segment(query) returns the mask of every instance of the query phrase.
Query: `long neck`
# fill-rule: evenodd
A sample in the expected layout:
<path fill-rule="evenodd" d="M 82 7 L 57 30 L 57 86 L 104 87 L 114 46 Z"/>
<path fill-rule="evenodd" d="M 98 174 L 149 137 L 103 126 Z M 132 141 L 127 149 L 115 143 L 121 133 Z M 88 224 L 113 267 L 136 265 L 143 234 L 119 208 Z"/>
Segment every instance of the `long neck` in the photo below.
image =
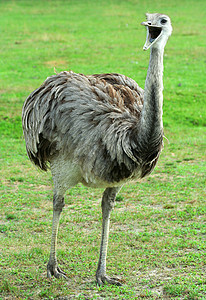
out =
<path fill-rule="evenodd" d="M 164 49 L 153 48 L 151 49 L 149 65 L 146 79 L 145 83 L 144 98 L 144 103 L 143 107 L 140 121 L 139 134 L 139 138 L 145 142 L 155 138 L 155 135 L 159 135 L 163 128 L 162 116 L 163 112 L 162 110 L 163 102 L 163 57 Z"/>

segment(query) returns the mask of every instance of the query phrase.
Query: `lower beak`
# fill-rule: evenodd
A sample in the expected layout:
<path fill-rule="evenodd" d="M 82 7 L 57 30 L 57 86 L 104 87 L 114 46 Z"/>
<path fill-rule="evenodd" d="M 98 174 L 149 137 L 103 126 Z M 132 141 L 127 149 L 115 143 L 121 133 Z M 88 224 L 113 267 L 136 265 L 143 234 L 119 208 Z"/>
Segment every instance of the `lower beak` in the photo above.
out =
<path fill-rule="evenodd" d="M 149 30 L 147 26 L 147 34 L 145 43 L 143 47 L 144 52 L 145 51 L 149 49 L 151 45 L 150 41 L 149 40 Z"/>
<path fill-rule="evenodd" d="M 143 47 L 143 51 L 144 49 L 145 51 L 149 49 L 150 45 L 149 40 L 149 33 L 148 26 L 148 22 L 142 22 L 141 25 L 146 26 L 147 26 L 147 32 L 146 41 Z"/>

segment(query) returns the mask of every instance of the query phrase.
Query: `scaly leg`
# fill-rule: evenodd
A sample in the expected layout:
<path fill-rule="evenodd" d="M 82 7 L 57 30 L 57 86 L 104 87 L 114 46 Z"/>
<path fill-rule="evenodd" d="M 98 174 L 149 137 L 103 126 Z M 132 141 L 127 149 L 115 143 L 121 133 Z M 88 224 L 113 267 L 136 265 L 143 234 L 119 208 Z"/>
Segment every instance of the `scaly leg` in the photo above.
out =
<path fill-rule="evenodd" d="M 52 228 L 51 247 L 50 256 L 49 261 L 47 265 L 47 277 L 50 278 L 53 276 L 57 278 L 63 278 L 67 279 L 66 275 L 58 266 L 56 255 L 57 242 L 57 238 L 59 223 L 61 213 L 63 208 L 65 204 L 64 201 L 64 197 L 59 195 L 54 194 L 53 201 L 53 219 Z"/>
<path fill-rule="evenodd" d="M 110 277 L 106 275 L 106 261 L 107 251 L 108 241 L 109 231 L 110 215 L 113 208 L 114 208 L 115 200 L 117 194 L 120 189 L 120 187 L 114 187 L 112 188 L 108 188 L 104 191 L 102 199 L 102 218 L 103 216 L 102 225 L 102 235 L 101 242 L 100 253 L 97 271 L 96 272 L 96 276 L 97 284 L 100 285 L 105 284 L 103 283 L 108 282 L 110 284 L 118 285 L 122 285 L 119 278 L 110 278 Z"/>

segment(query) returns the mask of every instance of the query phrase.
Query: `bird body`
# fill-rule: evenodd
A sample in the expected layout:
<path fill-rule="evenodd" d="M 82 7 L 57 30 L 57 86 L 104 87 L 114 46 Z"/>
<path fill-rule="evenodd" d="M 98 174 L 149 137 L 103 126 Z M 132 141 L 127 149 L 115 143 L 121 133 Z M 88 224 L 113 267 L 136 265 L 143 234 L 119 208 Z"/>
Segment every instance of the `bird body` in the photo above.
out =
<path fill-rule="evenodd" d="M 77 180 L 85 185 L 93 187 L 105 187 L 117 185 L 121 185 L 126 181 L 133 179 L 144 177 L 153 169 L 152 162 L 158 156 L 162 146 L 162 134 L 160 137 L 156 152 L 156 157 L 151 160 L 147 160 L 142 157 L 140 152 L 145 154 L 146 150 L 141 148 L 140 144 L 138 144 L 138 135 L 137 131 L 143 106 L 143 91 L 134 80 L 123 75 L 117 74 L 99 74 L 87 76 L 70 72 L 61 72 L 60 74 L 51 76 L 36 90 L 27 98 L 23 108 L 25 112 L 23 120 L 28 155 L 34 163 L 43 170 L 47 170 L 47 162 L 50 162 L 52 172 L 55 172 L 55 165 L 59 169 L 60 161 L 64 162 L 63 165 L 69 161 L 76 175 Z M 143 166 L 147 164 L 147 172 L 143 172 Z M 70 168 L 65 168 L 64 174 L 67 169 L 70 173 Z M 147 150 L 151 153 L 151 148 Z M 67 185 L 71 183 L 67 180 Z M 31 131 L 31 123 L 33 127 Z"/>
<path fill-rule="evenodd" d="M 111 278 L 106 275 L 106 258 L 109 230 L 110 213 L 114 206 L 116 195 L 124 183 L 134 179 L 140 179 L 151 173 L 156 164 L 163 146 L 163 125 L 162 121 L 163 89 L 162 79 L 163 73 L 163 55 L 164 47 L 172 29 L 169 17 L 165 15 L 155 14 L 147 14 L 147 22 L 141 23 L 147 27 L 147 38 L 144 49 L 152 48 L 144 92 L 133 79 L 117 73 L 88 75 L 79 74 L 65 71 L 47 78 L 41 86 L 28 96 L 24 104 L 22 115 L 22 122 L 28 156 L 34 164 L 45 172 L 50 164 L 54 185 L 52 236 L 50 258 L 47 267 L 47 275 L 66 278 L 66 274 L 58 266 L 56 254 L 58 226 L 61 212 L 64 206 L 64 195 L 67 190 L 79 182 L 90 187 L 102 187 L 106 188 L 102 198 L 102 213 L 103 217 L 101 242 L 99 262 L 96 274 L 97 283 L 101 285 L 106 281 L 113 284 L 121 284 L 120 280 Z"/>

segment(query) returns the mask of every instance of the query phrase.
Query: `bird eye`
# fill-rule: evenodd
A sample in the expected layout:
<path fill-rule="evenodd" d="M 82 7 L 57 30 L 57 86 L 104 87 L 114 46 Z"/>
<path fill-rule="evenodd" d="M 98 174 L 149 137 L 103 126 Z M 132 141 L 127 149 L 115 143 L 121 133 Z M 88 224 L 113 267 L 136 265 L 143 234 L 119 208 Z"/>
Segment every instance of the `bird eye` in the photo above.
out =
<path fill-rule="evenodd" d="M 166 24 L 167 22 L 167 20 L 165 19 L 163 19 L 159 22 L 162 24 Z"/>

